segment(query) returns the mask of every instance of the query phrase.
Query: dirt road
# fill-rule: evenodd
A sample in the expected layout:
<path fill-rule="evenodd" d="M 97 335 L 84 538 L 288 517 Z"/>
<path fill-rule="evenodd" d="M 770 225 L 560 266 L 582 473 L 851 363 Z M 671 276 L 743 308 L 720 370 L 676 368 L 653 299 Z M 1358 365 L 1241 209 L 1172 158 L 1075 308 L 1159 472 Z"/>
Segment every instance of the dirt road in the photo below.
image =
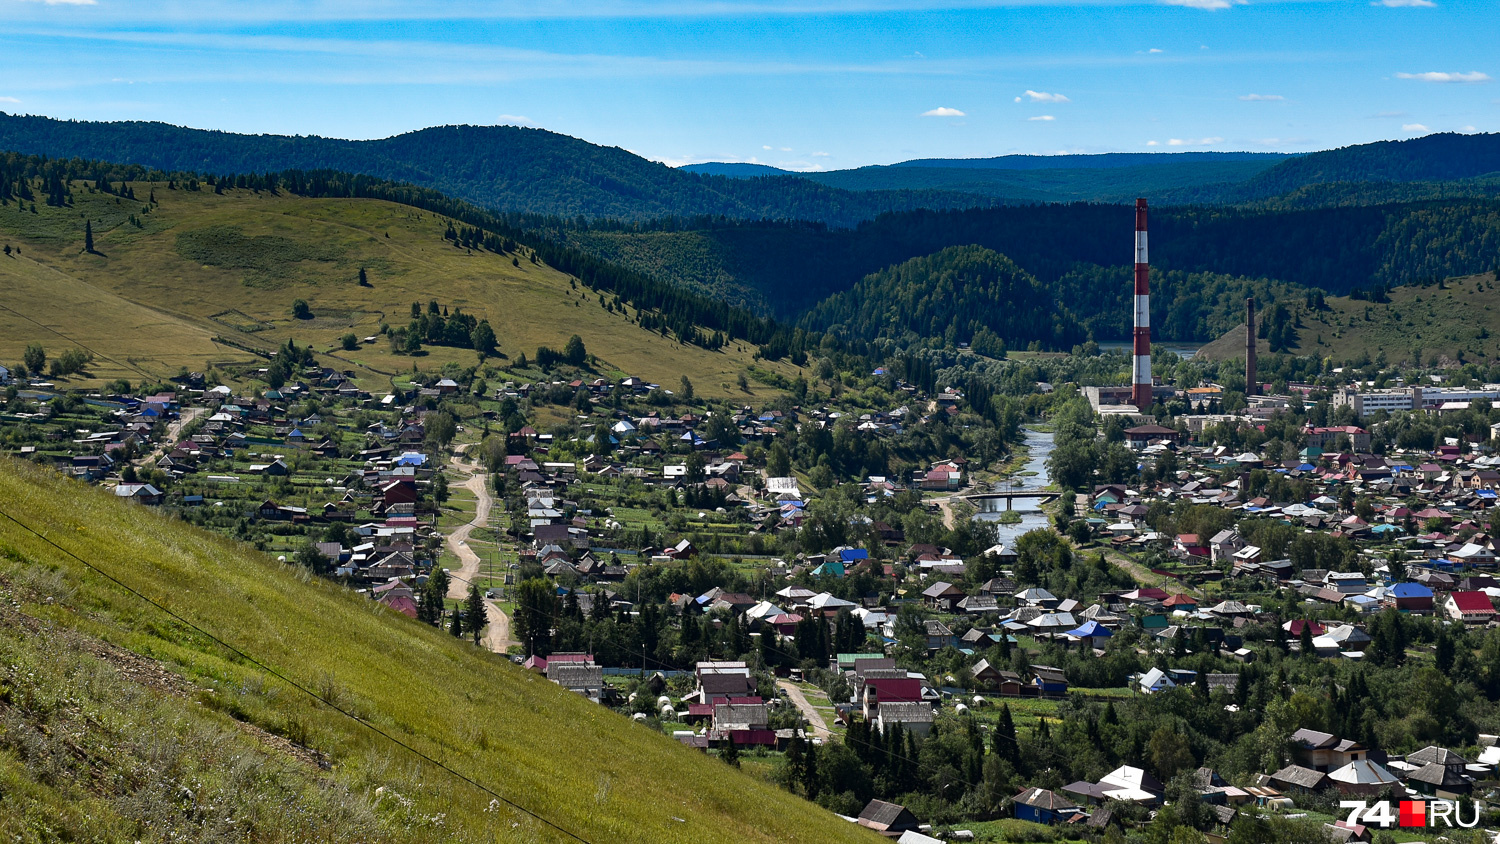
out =
<path fill-rule="evenodd" d="M 1200 598 L 1204 596 L 1201 589 L 1153 572 L 1146 567 L 1129 559 L 1122 555 L 1111 551 L 1105 553 L 1107 562 L 1127 572 L 1139 585 L 1162 588 L 1171 593 L 1185 593 L 1191 596 Z M 1076 550 L 1078 554 L 1092 556 L 1098 553 L 1098 549 Z"/>
<path fill-rule="evenodd" d="M 200 407 L 191 407 L 182 411 L 179 418 L 169 423 L 165 437 L 152 451 L 140 457 L 135 461 L 137 465 L 143 468 L 148 468 L 155 465 L 168 448 L 176 444 L 184 428 L 192 421 L 205 413 L 207 409 Z"/>
<path fill-rule="evenodd" d="M 777 686 L 796 707 L 807 722 L 815 737 L 828 741 L 832 738 L 832 734 L 820 714 L 807 699 L 802 690 L 794 684 L 786 680 L 777 680 Z"/>
<path fill-rule="evenodd" d="M 470 477 L 460 485 L 474 494 L 476 499 L 476 512 L 473 520 L 457 528 L 445 538 L 445 544 L 460 561 L 459 571 L 452 571 L 447 598 L 461 600 L 467 596 L 469 585 L 480 573 L 480 558 L 468 545 L 467 540 L 475 529 L 487 525 L 493 505 L 493 498 L 487 482 L 488 475 L 477 468 L 472 468 L 465 463 L 460 452 L 451 458 L 451 466 L 461 472 L 469 473 Z M 493 652 L 504 653 L 511 644 L 509 619 L 491 600 L 485 600 L 488 627 L 481 642 Z"/>
<path fill-rule="evenodd" d="M 942 514 L 943 524 L 945 528 L 951 530 L 956 526 L 955 517 L 952 504 L 952 496 L 934 500 Z"/>

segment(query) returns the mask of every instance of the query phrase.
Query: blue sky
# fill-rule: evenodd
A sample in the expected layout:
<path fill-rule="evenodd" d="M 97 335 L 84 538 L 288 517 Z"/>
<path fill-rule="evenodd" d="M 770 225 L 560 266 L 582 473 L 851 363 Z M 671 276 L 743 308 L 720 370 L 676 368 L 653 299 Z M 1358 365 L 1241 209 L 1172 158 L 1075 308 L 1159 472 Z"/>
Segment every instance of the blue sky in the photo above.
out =
<path fill-rule="evenodd" d="M 1490 0 L 956 0 L 713 0 L 510 0 L 434 2 L 220 2 L 216 0 L 0 0 L 0 110 L 81 119 L 144 119 L 232 131 L 372 138 L 445 123 L 517 123 L 554 130 L 675 164 L 702 161 L 757 161 L 795 169 L 836 169 L 925 157 L 974 157 L 1018 153 L 1203 150 L 1309 150 L 1444 131 L 1500 131 L 1500 4 Z"/>

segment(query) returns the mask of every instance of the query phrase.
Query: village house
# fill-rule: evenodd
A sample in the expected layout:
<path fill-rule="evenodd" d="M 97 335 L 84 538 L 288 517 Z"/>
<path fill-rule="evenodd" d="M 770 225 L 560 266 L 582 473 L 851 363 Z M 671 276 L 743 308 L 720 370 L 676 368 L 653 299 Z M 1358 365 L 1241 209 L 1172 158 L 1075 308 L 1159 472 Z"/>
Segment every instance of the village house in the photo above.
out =
<path fill-rule="evenodd" d="M 1307 729 L 1298 729 L 1289 739 L 1293 757 L 1302 766 L 1325 773 L 1342 767 L 1348 763 L 1362 761 L 1367 757 L 1366 748 L 1357 742 L 1339 739 L 1331 734 Z"/>
<path fill-rule="evenodd" d="M 1484 624 L 1495 618 L 1496 610 L 1489 596 L 1483 592 L 1475 591 L 1471 592 L 1454 592 L 1449 594 L 1443 604 L 1444 612 L 1449 618 L 1469 624 Z"/>
<path fill-rule="evenodd" d="M 876 799 L 869 802 L 857 819 L 858 824 L 888 837 L 893 838 L 903 833 L 918 831 L 920 824 L 916 817 L 903 806 Z"/>

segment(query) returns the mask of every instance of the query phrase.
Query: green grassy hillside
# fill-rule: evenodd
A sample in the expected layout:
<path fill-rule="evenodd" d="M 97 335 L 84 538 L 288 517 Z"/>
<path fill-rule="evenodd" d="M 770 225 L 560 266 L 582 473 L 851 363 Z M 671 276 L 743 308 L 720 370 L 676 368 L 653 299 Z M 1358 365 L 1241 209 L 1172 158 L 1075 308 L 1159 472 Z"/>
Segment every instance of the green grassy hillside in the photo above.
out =
<path fill-rule="evenodd" d="M 0 516 L 0 722 L 0 836 L 6 840 L 553 841 L 566 838 L 276 679 Z M 819 842 L 876 840 L 861 828 L 560 688 L 500 658 L 250 550 L 27 464 L 0 459 L 0 512 L 24 523 L 189 621 L 443 764 L 591 842 Z"/>
<path fill-rule="evenodd" d="M 1301 355 L 1313 355 L 1339 362 L 1367 358 L 1373 361 L 1383 354 L 1389 363 L 1411 362 L 1419 349 L 1425 364 L 1438 362 L 1445 357 L 1454 362 L 1483 361 L 1500 358 L 1500 285 L 1494 272 L 1446 280 L 1442 286 L 1409 286 L 1392 289 L 1386 304 L 1343 297 L 1326 299 L 1327 309 L 1310 312 L 1301 301 L 1289 302 L 1298 321 L 1297 341 L 1288 351 Z M 1214 359 L 1244 358 L 1244 331 L 1243 324 L 1201 349 L 1199 355 Z M 1268 340 L 1258 340 L 1259 354 L 1270 352 Z"/>
<path fill-rule="evenodd" d="M 575 332 L 601 361 L 601 369 L 673 384 L 685 373 L 705 395 L 725 394 L 751 360 L 753 348 L 735 342 L 719 353 L 684 345 L 633 324 L 634 309 L 612 313 L 568 276 L 526 258 L 458 248 L 443 238 L 450 221 L 400 204 L 372 199 L 315 199 L 235 189 L 224 192 L 171 190 L 162 182 L 153 187 L 159 205 L 143 214 L 152 184 L 132 182 L 137 201 L 92 192 L 75 182 L 73 207 L 0 207 L 0 241 L 20 249 L 20 255 L 0 256 L 0 361 L 15 362 L 27 342 L 40 342 L 52 351 L 77 345 L 95 351 L 97 378 L 158 376 L 215 362 L 254 360 L 246 350 L 272 351 L 288 338 L 313 345 L 341 365 L 383 378 L 414 364 L 429 370 L 451 360 L 474 363 L 472 350 L 428 346 L 420 358 L 397 356 L 384 338 L 351 351 L 336 350 L 341 335 L 375 336 L 383 322 L 399 328 L 409 320 L 411 303 L 433 300 L 492 322 L 502 354 L 533 356 L 539 344 L 560 349 Z M 293 320 L 290 308 L 296 298 L 310 303 L 313 319 Z M 83 252 L 85 220 L 93 226 L 96 255 Z M 367 270 L 370 287 L 356 284 L 361 267 Z"/>

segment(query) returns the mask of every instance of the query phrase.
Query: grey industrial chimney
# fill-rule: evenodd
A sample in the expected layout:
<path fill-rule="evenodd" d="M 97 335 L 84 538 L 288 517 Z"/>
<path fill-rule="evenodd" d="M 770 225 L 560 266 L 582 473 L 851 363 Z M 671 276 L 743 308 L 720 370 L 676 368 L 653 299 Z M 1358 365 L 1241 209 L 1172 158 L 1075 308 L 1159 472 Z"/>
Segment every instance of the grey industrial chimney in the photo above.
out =
<path fill-rule="evenodd" d="M 1255 301 L 1253 297 L 1247 297 L 1246 302 L 1246 345 L 1245 349 L 1246 359 L 1245 365 L 1246 395 L 1253 396 L 1259 394 L 1259 385 L 1257 377 L 1256 342 L 1256 324 Z"/>

